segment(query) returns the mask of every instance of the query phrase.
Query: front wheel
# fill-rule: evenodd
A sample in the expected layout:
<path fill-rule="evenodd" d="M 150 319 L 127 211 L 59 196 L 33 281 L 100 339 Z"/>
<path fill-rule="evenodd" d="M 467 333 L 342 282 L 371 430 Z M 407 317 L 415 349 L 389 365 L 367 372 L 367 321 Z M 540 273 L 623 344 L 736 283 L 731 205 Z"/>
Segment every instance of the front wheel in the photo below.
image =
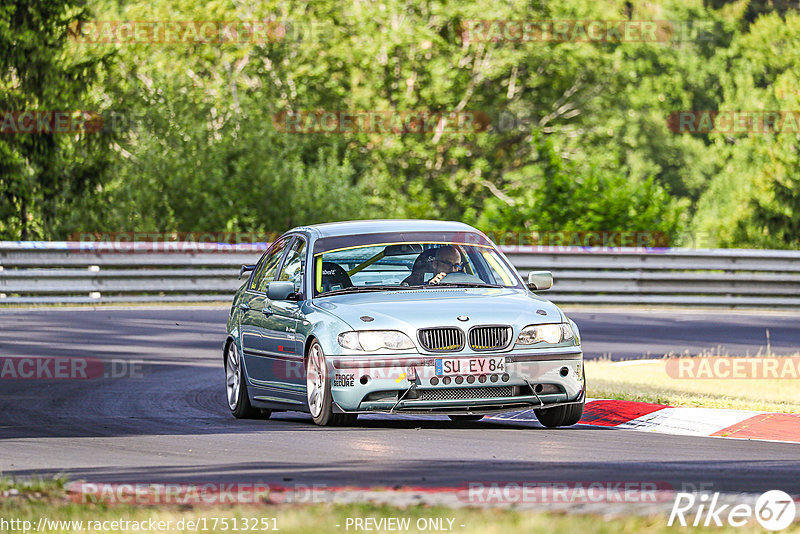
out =
<path fill-rule="evenodd" d="M 315 424 L 322 426 L 340 426 L 352 424 L 357 420 L 357 414 L 335 414 L 332 409 L 333 405 L 330 380 L 328 374 L 326 360 L 320 344 L 315 340 L 310 348 L 306 362 L 307 399 L 310 413 Z"/>
<path fill-rule="evenodd" d="M 572 404 L 545 409 L 533 410 L 540 423 L 546 427 L 551 428 L 574 425 L 578 423 L 583 413 L 585 404 L 585 400 L 578 404 Z"/>

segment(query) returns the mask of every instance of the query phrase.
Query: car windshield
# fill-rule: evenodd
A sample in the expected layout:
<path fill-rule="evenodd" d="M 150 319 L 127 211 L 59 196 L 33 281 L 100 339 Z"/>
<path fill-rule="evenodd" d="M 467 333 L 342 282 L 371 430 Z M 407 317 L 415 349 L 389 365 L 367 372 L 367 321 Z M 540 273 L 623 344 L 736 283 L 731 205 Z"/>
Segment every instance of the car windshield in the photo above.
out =
<path fill-rule="evenodd" d="M 493 247 L 486 245 L 451 243 L 414 242 L 410 243 L 387 243 L 353 246 L 321 253 L 315 255 L 314 276 L 315 295 L 335 294 L 348 292 L 394 290 L 412 287 L 423 288 L 439 286 L 474 287 L 521 287 L 518 276 Z"/>

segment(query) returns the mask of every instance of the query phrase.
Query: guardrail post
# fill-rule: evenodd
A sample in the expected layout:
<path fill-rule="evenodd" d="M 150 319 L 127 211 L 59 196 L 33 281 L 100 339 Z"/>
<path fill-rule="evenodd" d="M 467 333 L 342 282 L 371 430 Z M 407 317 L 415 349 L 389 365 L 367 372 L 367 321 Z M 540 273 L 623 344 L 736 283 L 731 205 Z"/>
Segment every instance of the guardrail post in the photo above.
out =
<path fill-rule="evenodd" d="M 102 298 L 101 297 L 101 292 L 97 291 L 93 291 L 89 293 L 89 298 L 98 299 Z M 100 270 L 100 266 L 98 265 L 92 265 L 88 266 L 88 271 L 91 272 L 99 272 Z"/>

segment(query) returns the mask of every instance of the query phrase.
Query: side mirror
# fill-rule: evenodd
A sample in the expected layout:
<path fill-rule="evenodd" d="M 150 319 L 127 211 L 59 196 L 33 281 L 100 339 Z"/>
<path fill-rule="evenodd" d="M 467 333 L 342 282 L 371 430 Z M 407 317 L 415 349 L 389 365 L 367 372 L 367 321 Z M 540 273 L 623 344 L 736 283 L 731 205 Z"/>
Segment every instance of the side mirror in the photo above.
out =
<path fill-rule="evenodd" d="M 241 278 L 244 273 L 253 271 L 255 269 L 256 265 L 242 265 L 240 269 L 238 279 L 242 279 Z"/>
<path fill-rule="evenodd" d="M 296 294 L 295 292 L 294 283 L 289 281 L 273 281 L 268 283 L 266 293 L 268 300 L 292 300 L 291 297 Z"/>
<path fill-rule="evenodd" d="M 528 274 L 528 279 L 527 284 L 530 289 L 536 291 L 547 290 L 551 288 L 553 284 L 553 276 L 551 272 L 547 271 L 533 271 Z"/>

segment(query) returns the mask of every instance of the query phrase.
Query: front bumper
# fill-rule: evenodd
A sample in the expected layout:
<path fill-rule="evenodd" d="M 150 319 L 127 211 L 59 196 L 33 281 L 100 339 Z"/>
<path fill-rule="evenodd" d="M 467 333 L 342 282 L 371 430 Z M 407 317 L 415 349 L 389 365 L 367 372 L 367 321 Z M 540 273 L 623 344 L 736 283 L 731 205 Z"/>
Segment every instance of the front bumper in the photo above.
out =
<path fill-rule="evenodd" d="M 332 356 L 328 363 L 335 411 L 341 413 L 391 412 L 439 414 L 487 414 L 527 408 L 546 408 L 583 402 L 585 397 L 585 383 L 583 373 L 583 354 L 578 346 L 545 351 L 516 351 L 499 354 L 453 355 L 436 355 L 406 354 L 394 356 Z M 447 385 L 434 373 L 434 360 L 438 357 L 492 357 L 505 356 L 505 373 L 486 374 L 483 379 L 475 375 L 473 383 L 468 383 L 466 374 L 459 385 L 454 378 Z"/>

